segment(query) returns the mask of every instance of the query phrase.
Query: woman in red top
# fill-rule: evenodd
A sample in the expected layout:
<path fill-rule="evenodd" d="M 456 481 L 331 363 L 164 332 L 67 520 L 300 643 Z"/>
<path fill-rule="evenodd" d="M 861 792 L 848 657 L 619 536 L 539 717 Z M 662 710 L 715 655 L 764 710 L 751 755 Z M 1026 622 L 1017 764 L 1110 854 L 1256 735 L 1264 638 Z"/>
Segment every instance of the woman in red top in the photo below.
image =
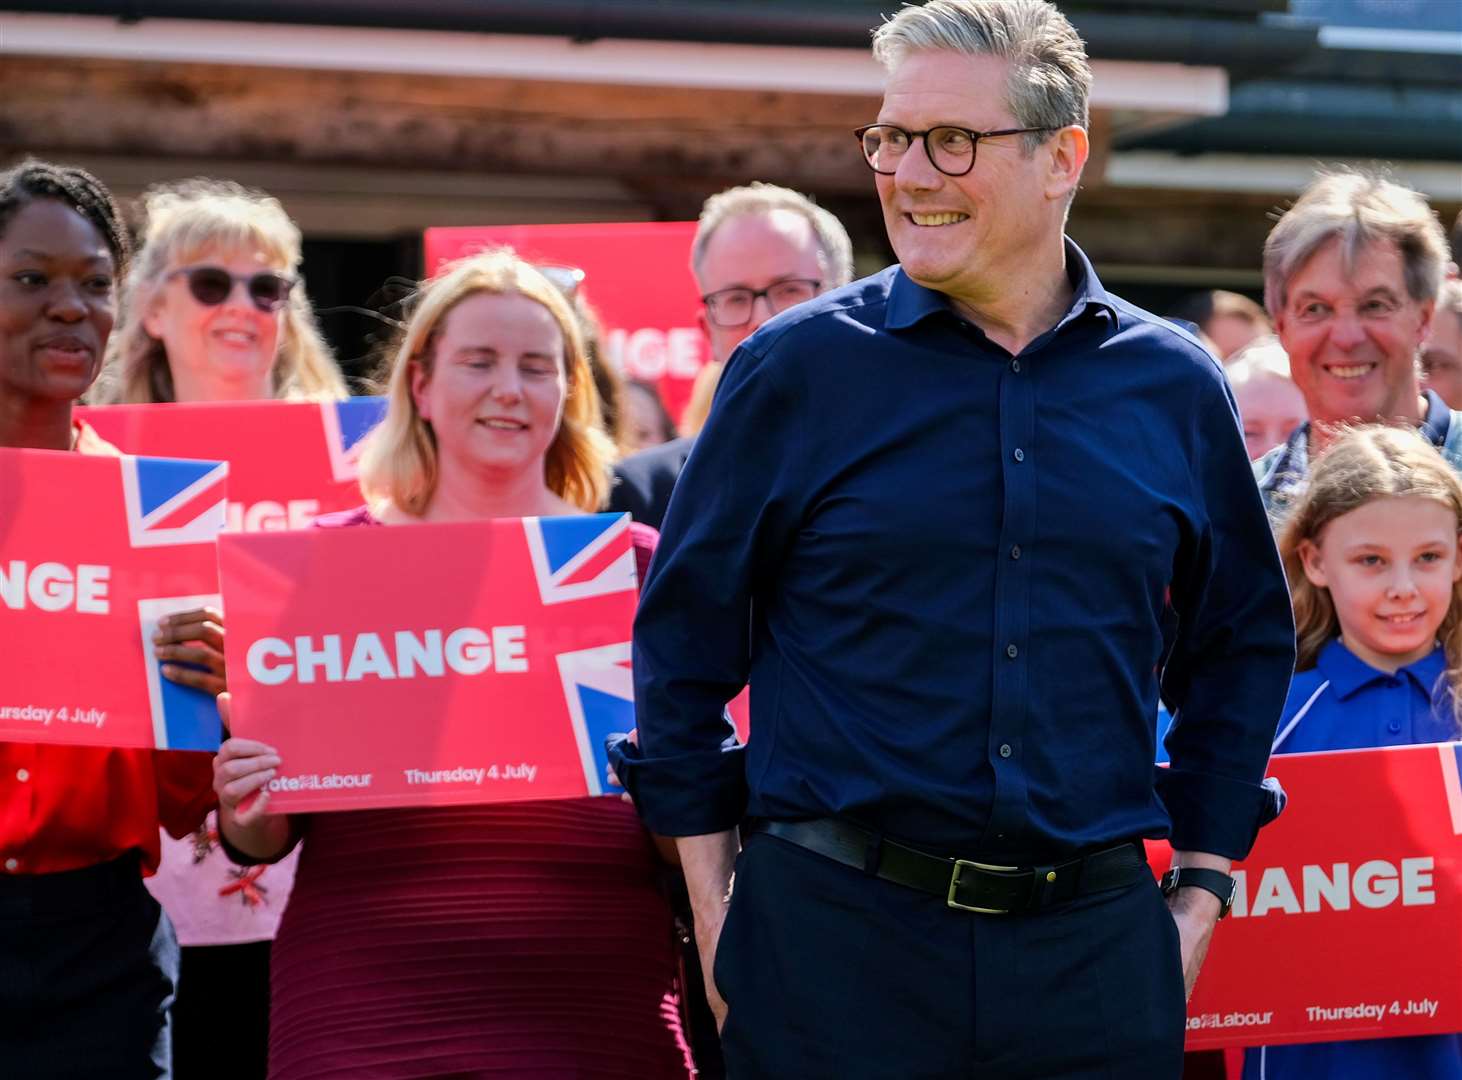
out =
<path fill-rule="evenodd" d="M 176 977 L 177 948 L 171 925 L 141 883 L 159 861 L 159 824 L 180 837 L 199 825 L 212 803 L 210 761 L 205 755 L 0 742 L 0 1072 L 30 1080 L 94 1077 L 145 1078 L 170 1076 L 166 1025 Z M 96 375 L 116 312 L 115 281 L 127 254 L 126 235 L 111 195 L 85 171 L 28 161 L 0 175 L 0 446 L 96 453 L 116 452 L 71 415 L 71 407 Z"/>
<path fill-rule="evenodd" d="M 686 1077 L 690 1067 L 679 1024 L 672 917 L 658 890 L 655 848 L 627 803 L 609 797 L 448 808 L 269 815 L 266 785 L 281 763 L 273 749 L 253 740 L 230 739 L 215 760 L 222 836 L 244 860 L 277 860 L 305 835 L 293 896 L 274 942 L 269 1076 L 274 1080 L 455 1077 Z M 581 513 L 599 508 L 606 493 L 611 446 L 599 427 L 597 397 L 574 316 L 562 295 L 536 270 L 507 252 L 475 256 L 445 269 L 421 292 L 390 378 L 388 413 L 361 462 L 362 487 L 371 505 L 318 524 L 408 527 L 416 523 Z M 636 552 L 646 562 L 654 533 L 639 527 Z"/>

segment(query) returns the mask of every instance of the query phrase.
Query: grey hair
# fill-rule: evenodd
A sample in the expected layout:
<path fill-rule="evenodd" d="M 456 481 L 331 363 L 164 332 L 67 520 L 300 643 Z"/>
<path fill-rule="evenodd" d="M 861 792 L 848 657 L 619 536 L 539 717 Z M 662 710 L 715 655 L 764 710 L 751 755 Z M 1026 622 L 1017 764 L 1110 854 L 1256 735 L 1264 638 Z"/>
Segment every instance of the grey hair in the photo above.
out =
<path fill-rule="evenodd" d="M 852 244 L 847 232 L 835 215 L 820 207 L 807 196 L 788 188 L 761 182 L 729 188 L 708 198 L 702 208 L 692 246 L 691 259 L 692 268 L 698 274 L 709 241 L 715 230 L 731 218 L 749 215 L 764 215 L 779 210 L 791 211 L 805 218 L 813 229 L 822 255 L 827 288 L 839 287 L 851 281 L 853 274 Z"/>
<path fill-rule="evenodd" d="M 910 52 L 954 51 L 973 56 L 990 56 L 1008 61 L 1011 66 L 1006 103 L 1018 126 L 1057 129 L 1073 125 L 1089 128 L 1088 104 L 1092 75 L 1084 43 L 1066 17 L 1048 0 L 933 0 L 921 6 L 908 5 L 873 31 L 873 55 L 888 71 L 893 71 Z M 1047 134 L 1035 131 L 1022 136 L 1027 153 L 1033 152 Z"/>
<path fill-rule="evenodd" d="M 1293 276 L 1330 240 L 1339 238 L 1344 266 L 1349 270 L 1362 250 L 1374 242 L 1389 241 L 1395 244 L 1403 259 L 1405 286 L 1412 299 L 1421 303 L 1436 300 L 1450 255 L 1441 224 L 1423 196 L 1375 171 L 1339 171 L 1320 174 L 1276 223 L 1265 242 L 1263 259 L 1266 307 L 1272 316 L 1282 311 L 1288 299 L 1288 285 Z"/>
<path fill-rule="evenodd" d="M 1291 380 L 1292 376 L 1288 355 L 1276 336 L 1270 335 L 1256 340 L 1238 350 L 1234 357 L 1225 364 L 1224 371 L 1232 387 L 1236 388 L 1258 377 L 1266 375 Z"/>

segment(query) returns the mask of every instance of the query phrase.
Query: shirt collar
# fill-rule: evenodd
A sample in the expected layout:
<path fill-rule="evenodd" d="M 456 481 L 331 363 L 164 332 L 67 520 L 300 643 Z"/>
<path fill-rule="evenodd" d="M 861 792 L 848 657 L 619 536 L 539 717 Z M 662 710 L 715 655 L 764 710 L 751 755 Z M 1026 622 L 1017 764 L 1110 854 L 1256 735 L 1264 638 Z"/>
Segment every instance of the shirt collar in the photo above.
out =
<path fill-rule="evenodd" d="M 1316 666 L 1328 681 L 1337 698 L 1343 700 L 1372 684 L 1388 680 L 1392 676 L 1367 664 L 1354 655 L 1337 637 L 1325 646 L 1317 659 Z M 1397 670 L 1397 676 L 1405 676 L 1415 683 L 1425 696 L 1430 696 L 1445 670 L 1445 655 L 1439 645 L 1429 655 Z"/>
<path fill-rule="evenodd" d="M 1443 446 L 1448 436 L 1451 420 L 1451 411 L 1442 398 L 1434 390 L 1425 390 L 1424 395 L 1427 401 L 1427 409 L 1420 430 L 1421 434 L 1437 447 Z"/>
<path fill-rule="evenodd" d="M 889 330 L 900 330 L 913 326 L 937 312 L 955 313 L 949 295 L 915 283 L 900 267 L 895 274 L 890 288 L 885 325 Z M 1061 326 L 1094 305 L 1106 309 L 1115 319 L 1117 312 L 1112 297 L 1104 288 L 1084 252 L 1069 237 L 1064 239 L 1067 272 L 1074 288 L 1073 301 L 1067 313 L 1056 325 Z"/>

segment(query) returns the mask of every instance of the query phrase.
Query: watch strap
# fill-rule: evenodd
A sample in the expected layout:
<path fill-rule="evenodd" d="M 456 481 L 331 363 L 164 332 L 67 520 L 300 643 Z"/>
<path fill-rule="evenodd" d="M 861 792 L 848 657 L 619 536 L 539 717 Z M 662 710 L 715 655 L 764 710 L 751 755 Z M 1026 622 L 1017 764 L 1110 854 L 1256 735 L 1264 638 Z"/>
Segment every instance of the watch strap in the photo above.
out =
<path fill-rule="evenodd" d="M 1168 870 L 1162 878 L 1161 888 L 1164 895 L 1169 896 L 1179 888 L 1195 886 L 1211 893 L 1221 901 L 1220 920 L 1229 914 L 1237 891 L 1237 882 L 1233 877 L 1216 869 L 1196 867 L 1175 867 Z"/>

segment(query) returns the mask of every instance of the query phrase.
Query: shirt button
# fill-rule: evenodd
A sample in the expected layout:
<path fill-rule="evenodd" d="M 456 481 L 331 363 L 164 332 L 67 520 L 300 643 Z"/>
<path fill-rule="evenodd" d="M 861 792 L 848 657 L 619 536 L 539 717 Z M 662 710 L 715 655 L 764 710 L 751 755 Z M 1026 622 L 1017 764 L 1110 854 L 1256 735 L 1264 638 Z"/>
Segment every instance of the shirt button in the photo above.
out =
<path fill-rule="evenodd" d="M 1021 369 L 1021 362 L 1017 359 L 1013 359 L 1010 366 L 1013 373 L 1020 373 Z"/>
<path fill-rule="evenodd" d="M 13 857 L 7 859 L 4 864 L 4 868 L 8 871 L 13 872 L 19 868 L 19 861 Z"/>
<path fill-rule="evenodd" d="M 1018 655 L 1018 647 L 1014 644 L 1009 644 L 1006 649 L 1007 656 L 1011 659 L 1015 659 Z"/>
<path fill-rule="evenodd" d="M 1012 546 L 1010 553 L 1010 557 L 1016 560 L 1020 559 L 1022 553 L 1020 545 L 1017 544 Z"/>
<path fill-rule="evenodd" d="M 1388 723 L 1388 730 L 1393 733 L 1399 733 L 1402 729 L 1402 725 L 1399 721 L 1393 720 Z"/>
<path fill-rule="evenodd" d="M 1014 460 L 1018 462 L 1023 462 L 1025 455 L 1023 449 L 1019 448 L 1016 448 L 1013 453 Z"/>
<path fill-rule="evenodd" d="M 21 768 L 17 770 L 16 776 L 18 781 L 23 783 L 28 781 L 30 775 L 27 769 Z"/>
<path fill-rule="evenodd" d="M 1013 752 L 1012 747 L 1008 744 L 1002 744 L 999 749 L 999 753 L 1002 758 L 1010 758 Z"/>

